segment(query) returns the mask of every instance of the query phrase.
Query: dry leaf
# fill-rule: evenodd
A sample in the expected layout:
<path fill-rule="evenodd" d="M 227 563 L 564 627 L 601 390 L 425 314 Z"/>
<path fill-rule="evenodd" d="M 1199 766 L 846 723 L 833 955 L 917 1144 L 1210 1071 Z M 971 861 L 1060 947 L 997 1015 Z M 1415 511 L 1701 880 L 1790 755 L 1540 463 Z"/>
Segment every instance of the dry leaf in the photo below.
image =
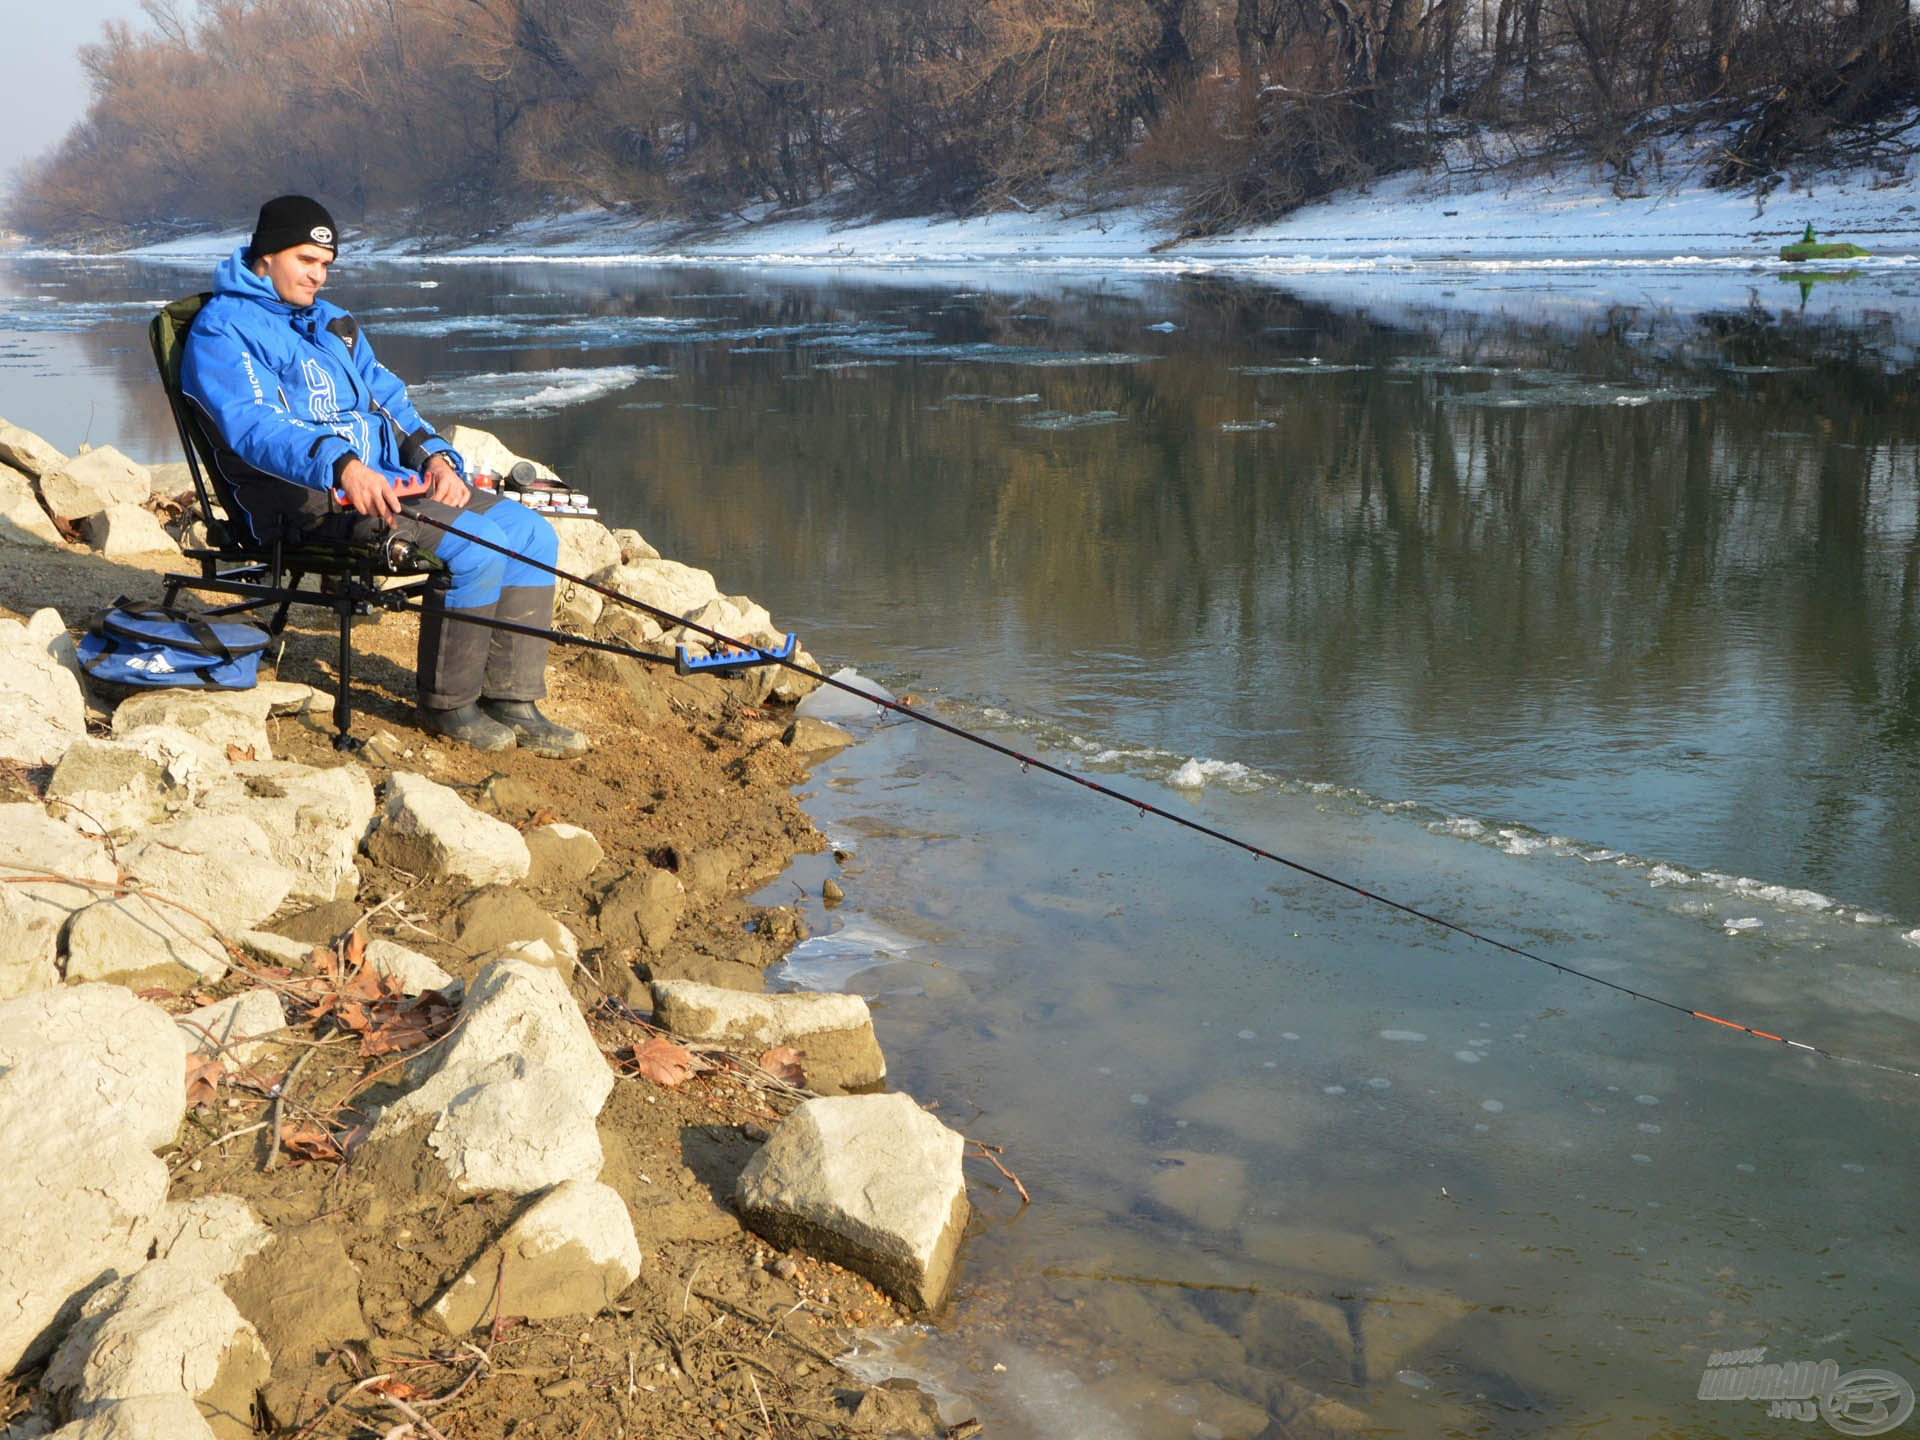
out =
<path fill-rule="evenodd" d="M 192 1052 L 185 1056 L 185 1076 L 186 1104 L 189 1109 L 215 1103 L 219 1081 L 224 1072 L 224 1066 L 219 1058 Z"/>
<path fill-rule="evenodd" d="M 251 746 L 243 747 L 235 743 L 230 742 L 226 748 L 226 758 L 231 763 L 236 763 L 244 761 L 250 762 L 256 759 L 255 747 Z"/>
<path fill-rule="evenodd" d="M 806 1088 L 807 1077 L 803 1067 L 806 1053 L 790 1046 L 781 1046 L 769 1050 L 759 1057 L 758 1064 L 760 1068 L 784 1082 L 799 1088 Z"/>
<path fill-rule="evenodd" d="M 667 1087 L 679 1086 L 700 1067 L 690 1051 L 662 1037 L 655 1036 L 620 1058 L 620 1068 L 624 1073 L 636 1075 Z"/>
<path fill-rule="evenodd" d="M 342 948 L 342 957 L 348 968 L 360 966 L 367 947 L 367 938 L 364 930 L 357 925 L 348 935 Z"/>
<path fill-rule="evenodd" d="M 342 1148 L 330 1133 L 312 1122 L 303 1121 L 280 1126 L 280 1140 L 290 1158 L 297 1162 L 337 1162 L 344 1159 Z"/>
<path fill-rule="evenodd" d="M 393 1377 L 368 1383 L 363 1387 L 367 1390 L 406 1401 L 413 1401 L 431 1393 L 406 1381 Z"/>

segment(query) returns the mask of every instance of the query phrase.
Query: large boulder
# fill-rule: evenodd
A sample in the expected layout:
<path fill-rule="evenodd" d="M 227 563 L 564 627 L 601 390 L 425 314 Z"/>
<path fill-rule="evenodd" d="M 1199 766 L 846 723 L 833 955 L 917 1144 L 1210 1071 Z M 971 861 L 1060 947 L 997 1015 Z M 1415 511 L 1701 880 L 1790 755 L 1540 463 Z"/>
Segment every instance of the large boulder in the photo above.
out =
<path fill-rule="evenodd" d="M 37 804 L 0 804 L 0 1001 L 58 984 L 56 957 L 61 932 L 74 914 L 95 903 L 118 881 L 118 870 L 105 848 L 48 816 Z"/>
<path fill-rule="evenodd" d="M 589 578 L 630 598 L 683 617 L 690 616 L 721 595 L 710 572 L 661 558 L 642 558 L 623 562 Z"/>
<path fill-rule="evenodd" d="M 225 947 L 217 934 L 198 918 L 160 900 L 137 895 L 122 895 L 97 900 L 74 915 L 65 932 L 63 973 L 68 983 L 110 982 L 136 989 L 161 987 L 178 991 L 223 979 L 229 968 Z"/>
<path fill-rule="evenodd" d="M 87 451 L 45 471 L 39 478 L 40 494 L 49 511 L 59 519 L 76 522 L 95 515 L 115 505 L 141 506 L 152 494 L 151 479 L 146 469 L 109 445 Z"/>
<path fill-rule="evenodd" d="M 0 462 L 0 544 L 38 545 L 43 544 L 61 545 L 65 542 L 37 498 L 31 479 L 24 472 Z"/>
<path fill-rule="evenodd" d="M 86 519 L 88 544 L 96 553 L 108 558 L 159 553 L 178 554 L 180 547 L 155 515 L 141 505 L 121 502 L 109 504 Z"/>
<path fill-rule="evenodd" d="M 609 529 L 592 517 L 573 517 L 554 515 L 550 519 L 559 541 L 557 568 L 573 575 L 588 578 L 622 561 L 621 546 Z"/>
<path fill-rule="evenodd" d="M 245 815 L 261 825 L 267 835 L 273 860 L 294 878 L 287 898 L 318 903 L 351 896 L 357 891 L 359 875 L 355 860 L 376 812 L 375 793 L 364 769 L 357 765 L 314 767 L 279 761 L 240 762 L 205 785 L 195 803 L 202 813 Z"/>
<path fill-rule="evenodd" d="M 293 1365 L 311 1364 L 339 1346 L 366 1340 L 369 1332 L 360 1301 L 361 1276 L 338 1233 L 323 1220 L 274 1231 L 265 1244 L 254 1248 L 225 1286 L 240 1314 L 255 1328 L 272 1354 Z"/>
<path fill-rule="evenodd" d="M 595 1180 L 571 1180 L 560 1183 L 536 1201 L 445 1290 L 428 1311 L 429 1317 L 456 1336 L 507 1314 L 535 1320 L 594 1315 L 611 1304 L 640 1273 L 642 1259 L 631 1218 L 619 1192 Z"/>
<path fill-rule="evenodd" d="M 66 464 L 67 457 L 39 436 L 0 418 L 0 461 L 36 480 Z"/>
<path fill-rule="evenodd" d="M 776 1047 L 792 1047 L 804 1052 L 803 1065 L 810 1087 L 828 1094 L 873 1087 L 885 1079 L 886 1067 L 866 1001 L 858 995 L 809 993 L 755 994 L 682 980 L 656 981 L 652 988 L 655 1023 L 685 1038 L 721 1044 L 751 1056 Z"/>
<path fill-rule="evenodd" d="M 367 853 L 377 861 L 428 878 L 453 877 L 477 886 L 521 880 L 529 873 L 530 858 L 525 840 L 511 825 L 473 809 L 451 788 L 411 773 L 395 772 L 386 783 L 384 809 L 366 842 Z"/>
<path fill-rule="evenodd" d="M 539 941 L 547 957 L 566 968 L 579 956 L 579 945 L 572 932 L 520 889 L 502 886 L 484 888 L 464 900 L 455 914 L 455 940 L 469 955 L 499 955 Z"/>
<path fill-rule="evenodd" d="M 152 1395 L 179 1394 L 193 1400 L 215 1435 L 225 1440 L 244 1440 L 254 1434 L 251 1418 L 254 1394 L 268 1378 L 271 1363 L 260 1337 L 218 1285 L 188 1267 L 169 1261 L 157 1261 L 100 1289 L 84 1304 L 80 1317 L 49 1363 L 43 1384 L 83 1417 L 116 1402 Z"/>
<path fill-rule="evenodd" d="M 864 1275 L 882 1290 L 917 1310 L 932 1311 L 944 1300 L 969 1210 L 962 1171 L 963 1139 L 902 1094 L 818 1098 L 804 1103 L 786 1119 L 740 1173 L 735 1199 L 746 1226 L 782 1248 L 801 1248 Z"/>
<path fill-rule="evenodd" d="M 147 726 L 165 726 L 187 731 L 224 756 L 230 747 L 244 758 L 263 761 L 273 758 L 266 723 L 275 702 L 271 693 L 257 687 L 249 690 L 219 691 L 160 689 L 126 698 L 113 711 L 112 732 L 118 738 Z"/>
<path fill-rule="evenodd" d="M 58 655 L 55 639 L 41 616 L 57 618 L 57 612 L 43 611 L 27 624 L 0 619 L 0 757 L 31 767 L 56 763 L 74 741 L 85 735 L 86 707 L 80 681 Z"/>
<path fill-rule="evenodd" d="M 604 858 L 604 851 L 594 835 L 583 828 L 560 822 L 530 828 L 524 835 L 532 861 L 528 879 L 532 884 L 577 883 L 585 880 Z"/>
<path fill-rule="evenodd" d="M 271 1039 L 287 1027 L 285 1007 L 278 993 L 268 988 L 257 988 L 208 1004 L 177 1018 L 190 1049 L 202 1055 L 222 1057 L 230 1066 L 248 1065 L 271 1047 Z"/>
<path fill-rule="evenodd" d="M 8 1138 L 7 1164 L 0 1167 L 0 1214 L 6 1215 L 7 1243 L 0 1247 L 0 1374 L 34 1363 L 47 1354 L 92 1290 L 145 1264 L 166 1196 L 169 1175 L 152 1149 L 173 1142 L 184 1113 L 184 1043 L 170 1016 L 119 986 L 79 986 L 0 1002 L 0 1134 Z"/>
<path fill-rule="evenodd" d="M 244 1199 L 228 1194 L 209 1194 L 182 1201 L 169 1201 L 155 1221 L 153 1233 L 154 1259 L 171 1261 L 217 1284 L 239 1270 L 250 1257 L 268 1244 L 274 1233 L 264 1226 Z"/>
<path fill-rule="evenodd" d="M 446 1089 L 442 1077 L 503 1055 L 513 1055 L 547 1065 L 569 1076 L 576 1093 L 596 1116 L 614 1087 L 614 1076 L 585 1021 L 565 979 L 547 966 L 516 960 L 498 960 L 482 968 L 465 992 L 459 1028 L 426 1059 L 427 1070 L 419 1073 L 420 1087 L 406 1098 L 413 1101 L 429 1088 Z"/>
<path fill-rule="evenodd" d="M 225 934 L 257 927 L 294 892 L 298 877 L 275 859 L 273 842 L 262 825 L 248 815 L 193 812 L 171 822 L 144 830 L 119 856 L 123 873 L 146 888 L 189 908 Z"/>
<path fill-rule="evenodd" d="M 182 1393 L 166 1395 L 147 1395 L 105 1404 L 51 1433 L 46 1440 L 222 1440 L 209 1425 L 193 1399 Z"/>

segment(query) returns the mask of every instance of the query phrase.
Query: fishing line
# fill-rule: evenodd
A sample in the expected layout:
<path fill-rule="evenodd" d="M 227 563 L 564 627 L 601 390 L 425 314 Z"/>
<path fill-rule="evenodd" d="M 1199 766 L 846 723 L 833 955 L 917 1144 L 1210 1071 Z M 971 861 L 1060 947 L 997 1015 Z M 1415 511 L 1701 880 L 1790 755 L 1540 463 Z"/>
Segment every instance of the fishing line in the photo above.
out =
<path fill-rule="evenodd" d="M 688 629 L 728 648 L 755 657 L 752 663 L 773 663 L 867 702 L 1018 762 L 1024 769 L 1038 770 L 1134 808 L 1142 817 L 1153 816 L 1412 918 L 1521 959 L 1662 1009 L 1839 1063 L 1920 1079 L 1920 1070 L 1852 1056 L 1714 1015 L 1578 968 L 1395 899 L 1131 795 L 900 702 L 877 696 L 783 655 L 776 654 L 603 585 L 524 556 L 471 533 L 459 532 L 465 540 L 527 564 L 660 620 L 669 627 Z M 657 661 L 667 658 L 556 631 L 544 632 L 555 640 Z M 416 512 L 408 519 L 453 534 L 453 526 Z"/>

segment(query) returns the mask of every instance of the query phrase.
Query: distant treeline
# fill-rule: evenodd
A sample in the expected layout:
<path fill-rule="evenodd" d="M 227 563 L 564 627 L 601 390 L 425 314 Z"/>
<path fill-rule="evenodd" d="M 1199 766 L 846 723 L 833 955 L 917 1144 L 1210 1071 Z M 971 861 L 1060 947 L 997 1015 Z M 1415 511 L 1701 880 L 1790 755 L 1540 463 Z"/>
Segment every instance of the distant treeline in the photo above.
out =
<path fill-rule="evenodd" d="M 1915 28 L 1907 0 L 200 0 L 148 0 L 145 30 L 114 24 L 83 54 L 95 91 L 86 119 L 22 180 L 12 221 L 41 238 L 140 235 L 249 219 L 260 198 L 291 189 L 317 194 L 349 222 L 413 223 L 465 235 L 555 204 L 588 202 L 658 214 L 712 219 L 764 201 L 790 207 L 831 197 L 869 215 L 1100 201 L 1140 186 L 1181 196 L 1188 229 L 1213 230 L 1279 214 L 1332 188 L 1438 156 L 1449 138 L 1494 137 L 1484 163 L 1520 154 L 1597 163 L 1629 185 L 1652 137 L 1682 124 L 1732 127 L 1718 173 L 1724 183 L 1765 183 L 1798 157 L 1852 141 L 1915 103 Z"/>

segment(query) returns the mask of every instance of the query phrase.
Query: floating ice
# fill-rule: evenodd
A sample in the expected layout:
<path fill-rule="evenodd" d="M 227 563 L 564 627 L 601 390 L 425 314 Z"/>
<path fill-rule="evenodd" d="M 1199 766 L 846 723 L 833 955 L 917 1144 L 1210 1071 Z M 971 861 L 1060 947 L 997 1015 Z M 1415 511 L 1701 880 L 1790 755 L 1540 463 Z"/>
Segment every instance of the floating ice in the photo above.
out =
<path fill-rule="evenodd" d="M 1763 928 L 1763 922 L 1759 917 L 1727 918 L 1723 923 L 1725 930 L 1731 933 L 1754 931 Z"/>
<path fill-rule="evenodd" d="M 1503 1102 L 1496 1099 L 1482 1100 L 1480 1108 L 1489 1113 L 1502 1113 L 1506 1107 Z"/>
<path fill-rule="evenodd" d="M 1144 327 L 1150 331 L 1170 334 L 1180 332 L 1184 327 L 1172 321 L 1164 321 Z"/>
<path fill-rule="evenodd" d="M 1244 1041 L 1258 1038 L 1255 1031 L 1248 1029 L 1244 1029 L 1238 1032 L 1238 1038 Z"/>
<path fill-rule="evenodd" d="M 1652 1163 L 1652 1156 L 1642 1153 L 1635 1153 L 1630 1157 L 1635 1163 L 1646 1164 Z"/>
<path fill-rule="evenodd" d="M 634 366 L 612 366 L 478 374 L 451 380 L 431 382 L 415 387 L 416 392 L 430 399 L 438 409 L 457 412 L 470 417 L 539 416 L 582 405 L 629 388 L 646 376 L 645 368 Z"/>
<path fill-rule="evenodd" d="M 1443 833 L 1468 838 L 1480 837 L 1486 833 L 1486 828 L 1483 823 L 1470 817 L 1451 817 L 1439 823 L 1436 829 Z"/>
<path fill-rule="evenodd" d="M 1256 377 L 1268 377 L 1363 372 L 1373 369 L 1371 365 L 1349 364 L 1324 364 L 1316 360 L 1308 360 L 1300 363 L 1238 366 L 1232 367 L 1233 373 Z"/>
<path fill-rule="evenodd" d="M 1662 1128 L 1660 1125 L 1646 1122 L 1642 1122 L 1637 1125 L 1637 1128 L 1640 1132 L 1651 1135 L 1657 1135 L 1661 1133 Z"/>
<path fill-rule="evenodd" d="M 876 719 L 880 712 L 878 707 L 834 686 L 823 686 L 804 697 L 794 709 L 797 716 L 834 721 Z M 896 698 L 884 687 L 861 675 L 852 667 L 844 667 L 828 677 L 837 684 L 850 686 L 864 694 L 888 701 Z"/>
<path fill-rule="evenodd" d="M 1738 1162 L 1735 1167 L 1736 1171 L 1742 1173 L 1751 1174 L 1756 1173 L 1756 1167 L 1750 1163 L 1744 1162 Z"/>
<path fill-rule="evenodd" d="M 1249 421 L 1228 421 L 1220 423 L 1219 428 L 1222 433 L 1238 433 L 1268 431 L 1279 428 L 1276 422 L 1265 420 L 1253 420 Z"/>
<path fill-rule="evenodd" d="M 792 989 L 815 991 L 837 991 L 852 977 L 911 950 L 918 943 L 870 919 L 858 916 L 836 931 L 807 938 L 767 972 L 769 978 Z"/>
<path fill-rule="evenodd" d="M 1345 1085 L 1334 1084 L 1323 1087 L 1323 1093 L 1332 1096 L 1346 1095 L 1347 1091 Z"/>
<path fill-rule="evenodd" d="M 1301 1038 L 1296 1032 L 1283 1032 L 1281 1038 L 1286 1041 L 1296 1041 Z"/>
<path fill-rule="evenodd" d="M 1139 1093 L 1134 1093 L 1129 1096 L 1130 1103 L 1137 1106 L 1146 1106 L 1149 1102 L 1149 1096 Z"/>
<path fill-rule="evenodd" d="M 1389 1041 L 1418 1043 L 1426 1041 L 1427 1037 L 1424 1033 L 1412 1030 L 1394 1029 L 1385 1029 L 1378 1032 L 1381 1038 Z"/>
<path fill-rule="evenodd" d="M 1480 1061 L 1482 1057 L 1477 1051 L 1467 1049 L 1454 1052 L 1454 1057 L 1460 1062 L 1472 1064 Z"/>
<path fill-rule="evenodd" d="M 1425 1377 L 1417 1372 L 1410 1370 L 1401 1370 L 1396 1372 L 1393 1378 L 1395 1382 L 1417 1391 L 1423 1391 L 1431 1388 L 1431 1382 Z"/>
<path fill-rule="evenodd" d="M 1646 1106 L 1653 1106 L 1660 1104 L 1659 1097 L 1649 1094 L 1640 1094 L 1635 1096 L 1636 1103 Z"/>
<path fill-rule="evenodd" d="M 1059 431 L 1121 423 L 1125 418 L 1117 411 L 1097 410 L 1078 415 L 1057 411 L 1041 411 L 1023 417 L 1014 423 L 1023 428 L 1051 431 Z"/>
<path fill-rule="evenodd" d="M 1861 1164 L 1850 1162 L 1843 1162 L 1840 1168 L 1847 1173 L 1858 1174 L 1864 1173 L 1865 1167 Z"/>
<path fill-rule="evenodd" d="M 1385 1077 L 1371 1077 L 1365 1082 L 1369 1087 L 1381 1091 L 1391 1088 L 1391 1081 Z"/>
<path fill-rule="evenodd" d="M 1169 776 L 1166 783 L 1176 788 L 1196 790 L 1205 788 L 1209 783 L 1217 782 L 1229 784 L 1250 781 L 1251 773 L 1247 767 L 1236 762 L 1191 758 L 1181 765 Z"/>

